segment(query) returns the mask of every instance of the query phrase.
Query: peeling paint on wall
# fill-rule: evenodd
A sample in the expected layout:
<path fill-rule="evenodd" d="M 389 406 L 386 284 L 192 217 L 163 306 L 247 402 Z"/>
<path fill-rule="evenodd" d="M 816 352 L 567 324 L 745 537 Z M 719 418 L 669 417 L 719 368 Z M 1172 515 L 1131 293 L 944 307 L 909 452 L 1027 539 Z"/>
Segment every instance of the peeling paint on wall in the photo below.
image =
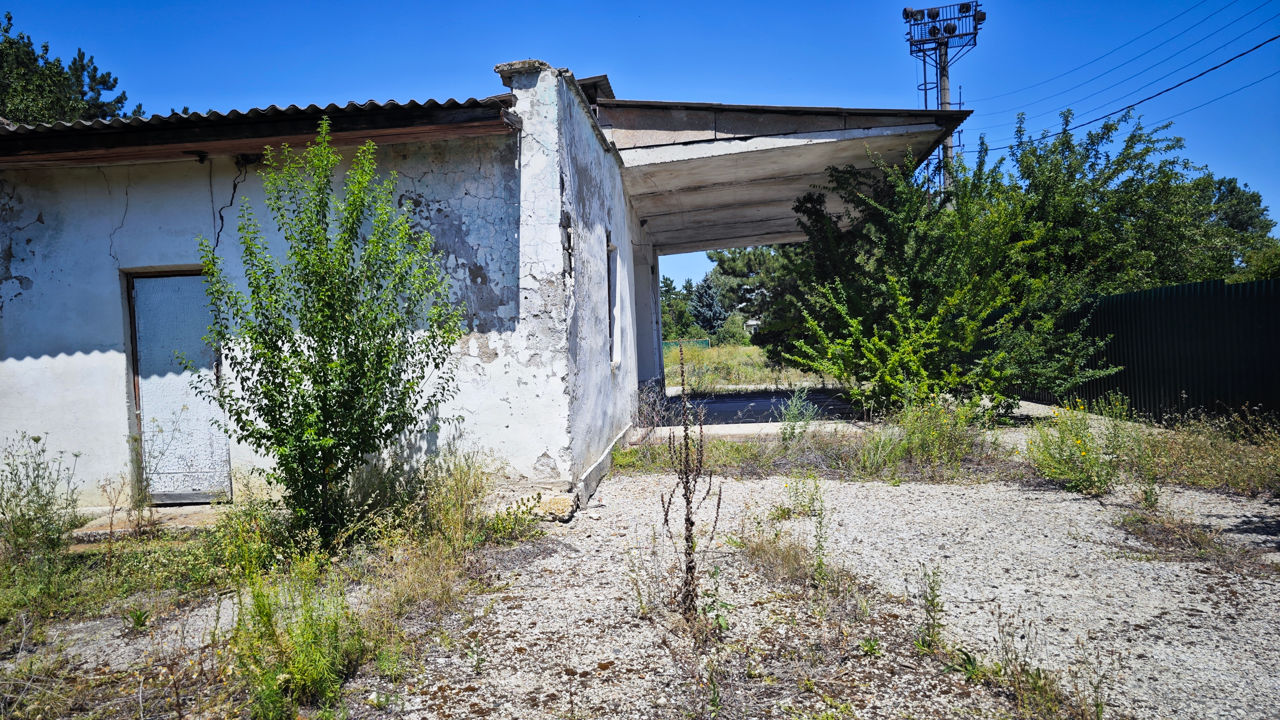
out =
<path fill-rule="evenodd" d="M 24 265 L 35 257 L 32 237 L 23 234 L 33 224 L 44 224 L 43 213 L 37 212 L 35 218 L 22 225 L 23 204 L 16 187 L 6 181 L 0 181 L 0 319 L 4 316 L 5 303 L 21 297 L 22 293 L 31 289 L 34 283 L 33 279 L 24 273 Z"/>
<path fill-rule="evenodd" d="M 567 76 L 541 63 L 521 63 L 503 78 L 512 90 L 522 129 L 509 135 L 386 145 L 378 148 L 378 170 L 396 173 L 395 194 L 418 230 L 431 232 L 452 282 L 453 299 L 466 305 L 466 333 L 456 347 L 458 395 L 440 410 L 441 418 L 465 418 L 418 443 L 427 450 L 451 441 L 480 448 L 505 462 L 508 477 L 522 488 L 572 491 L 632 418 L 636 389 L 632 262 L 644 240 L 622 187 L 615 155 L 601 142 L 588 109 Z M 88 498 L 99 479 L 126 471 L 131 463 L 126 439 L 134 427 L 127 309 L 121 272 L 194 267 L 199 261 L 195 237 L 215 237 L 246 202 L 263 210 L 261 179 L 231 156 L 199 161 L 0 172 L 0 398 L 0 437 L 18 430 L 45 432 L 62 439 L 67 451 L 81 451 L 79 478 Z M 618 365 L 610 365 L 607 242 L 609 235 L 618 246 L 616 326 L 620 340 Z M 240 271 L 239 244 L 229 227 L 221 235 L 218 251 L 232 274 Z M 243 448 L 232 447 L 232 463 L 240 466 L 260 462 Z"/>
<path fill-rule="evenodd" d="M 410 214 L 414 230 L 430 233 L 443 257 L 443 268 L 452 280 L 452 296 L 465 305 L 464 328 L 471 332 L 512 332 L 519 316 L 518 174 L 516 165 L 517 143 L 513 137 L 501 136 L 408 146 L 393 146 L 394 159 L 398 161 L 400 177 L 399 204 Z"/>

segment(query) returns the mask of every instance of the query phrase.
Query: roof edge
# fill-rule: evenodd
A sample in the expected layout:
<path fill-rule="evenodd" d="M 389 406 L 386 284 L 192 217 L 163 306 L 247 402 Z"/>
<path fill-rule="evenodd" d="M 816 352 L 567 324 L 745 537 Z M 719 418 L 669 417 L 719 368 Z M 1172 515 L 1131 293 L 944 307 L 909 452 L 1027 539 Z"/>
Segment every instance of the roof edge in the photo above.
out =
<path fill-rule="evenodd" d="M 926 115 L 963 120 L 972 114 L 972 110 L 908 109 L 898 108 L 858 108 L 811 106 L 756 105 L 668 101 L 611 99 L 600 97 L 598 104 L 605 107 L 635 108 L 676 109 L 770 112 L 802 114 L 843 114 L 847 115 L 914 116 Z"/>

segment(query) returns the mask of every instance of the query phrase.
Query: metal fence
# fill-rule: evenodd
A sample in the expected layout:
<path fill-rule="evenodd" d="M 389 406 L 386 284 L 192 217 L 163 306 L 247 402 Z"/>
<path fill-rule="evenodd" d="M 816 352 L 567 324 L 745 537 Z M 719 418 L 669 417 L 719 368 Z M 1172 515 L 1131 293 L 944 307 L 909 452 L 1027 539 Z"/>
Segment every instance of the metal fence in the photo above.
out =
<path fill-rule="evenodd" d="M 710 348 L 710 339 L 682 339 L 684 340 L 666 341 L 662 341 L 662 348 L 664 352 L 674 349 L 682 345 L 689 347 L 695 347 Z"/>
<path fill-rule="evenodd" d="M 1095 308 L 1089 332 L 1096 337 L 1112 336 L 1099 360 L 1104 364 L 1123 367 L 1118 373 L 1086 383 L 1079 392 L 1080 398 L 1093 401 L 1114 390 L 1126 395 L 1136 411 L 1154 416 L 1200 408 L 1213 412 L 1248 407 L 1273 412 L 1280 410 L 1280 280 L 1228 284 L 1220 280 L 1158 288 L 1102 298 Z"/>

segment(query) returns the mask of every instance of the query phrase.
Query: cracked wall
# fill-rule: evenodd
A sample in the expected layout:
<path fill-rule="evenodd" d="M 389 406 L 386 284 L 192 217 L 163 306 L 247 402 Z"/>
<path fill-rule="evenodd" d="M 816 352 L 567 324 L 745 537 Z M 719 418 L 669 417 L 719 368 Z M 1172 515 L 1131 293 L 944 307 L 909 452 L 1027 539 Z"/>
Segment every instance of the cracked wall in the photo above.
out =
<path fill-rule="evenodd" d="M 621 178 L 621 162 L 602 137 L 587 102 L 570 75 L 561 74 L 557 88 L 561 110 L 560 131 L 564 214 L 573 240 L 570 297 L 569 353 L 570 361 L 570 431 L 574 477 L 588 477 L 588 494 L 598 476 L 593 467 L 602 471 L 614 441 L 630 427 L 637 407 L 637 361 L 635 263 L 636 252 L 648 253 L 638 218 L 629 202 Z M 610 264 L 613 272 L 613 293 L 610 297 Z"/>
<path fill-rule="evenodd" d="M 636 397 L 635 274 L 649 271 L 637 263 L 652 256 L 623 190 L 617 156 L 603 140 L 572 77 L 535 60 L 497 68 L 514 96 L 521 129 L 511 134 L 427 143 L 385 145 L 378 150 L 379 171 L 397 173 L 396 195 L 418 228 L 432 233 L 453 283 L 454 301 L 466 304 L 466 333 L 456 347 L 458 395 L 441 409 L 444 430 L 420 443 L 427 450 L 449 441 L 481 449 L 504 462 L 514 490 L 584 491 L 583 478 L 606 462 L 609 446 L 631 421 Z M 198 267 L 196 236 L 215 237 L 232 276 L 242 273 L 235 225 L 238 212 L 247 202 L 264 218 L 265 206 L 260 179 L 227 156 L 207 160 L 100 167 L 0 171 L 0 398 L 0 437 L 20 430 L 47 435 L 53 448 L 80 453 L 77 473 L 85 501 L 92 504 L 98 480 L 128 472 L 128 437 L 135 425 L 125 273 Z M 615 338 L 611 363 L 606 237 L 616 245 Z M 248 449 L 232 445 L 233 466 L 262 464 Z"/>
<path fill-rule="evenodd" d="M 246 201 L 263 217 L 265 213 L 261 184 L 254 172 L 243 173 L 229 157 L 215 157 L 202 164 L 193 161 L 121 166 L 0 171 L 0 398 L 0 438 L 21 430 L 46 435 L 54 449 L 80 453 L 77 472 L 84 503 L 93 504 L 98 480 L 127 472 L 134 408 L 124 272 L 194 268 L 198 263 L 196 237 L 221 235 L 218 249 L 233 274 L 241 273 L 235 218 Z M 422 439 L 427 448 L 450 440 L 485 450 L 508 464 L 510 478 L 522 486 L 564 490 L 569 482 L 564 301 L 558 242 L 550 259 L 533 235 L 543 220 L 538 212 L 524 210 L 526 177 L 537 177 L 549 159 L 521 153 L 522 138 L 514 133 L 425 144 L 390 144 L 379 149 L 379 171 L 397 173 L 397 195 L 419 229 L 431 232 L 453 282 L 453 300 L 467 304 L 466 333 L 457 346 L 458 395 L 441 410 L 443 418 L 462 417 L 462 424 L 446 424 L 441 436 Z M 247 448 L 232 447 L 233 465 L 261 464 Z"/>

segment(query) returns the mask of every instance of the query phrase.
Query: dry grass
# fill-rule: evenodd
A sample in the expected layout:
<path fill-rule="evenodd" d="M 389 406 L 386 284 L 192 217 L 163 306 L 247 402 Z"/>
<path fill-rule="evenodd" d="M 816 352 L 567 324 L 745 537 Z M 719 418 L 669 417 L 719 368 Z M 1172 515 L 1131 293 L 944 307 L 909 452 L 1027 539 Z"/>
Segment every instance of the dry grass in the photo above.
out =
<path fill-rule="evenodd" d="M 1119 522 L 1119 526 L 1146 545 L 1154 559 L 1179 562 L 1205 562 L 1227 571 L 1237 573 L 1248 573 L 1274 571 L 1275 567 L 1260 560 L 1260 552 L 1225 541 L 1220 531 L 1182 516 L 1156 510 L 1140 509 L 1124 515 Z"/>
<path fill-rule="evenodd" d="M 229 635 L 208 638 L 197 650 L 156 658 L 127 672 L 87 673 L 69 667 L 58 648 L 42 647 L 36 634 L 23 632 L 24 659 L 0 673 L 0 716 L 22 718 L 79 716 L 92 711 L 95 718 L 223 716 L 286 718 L 325 712 L 339 703 L 343 683 L 361 662 L 373 662 L 381 672 L 396 672 L 419 637 L 464 598 L 477 577 L 476 550 L 481 544 L 509 542 L 538 533 L 528 503 L 493 515 L 482 509 L 493 478 L 483 458 L 456 455 L 443 457 L 411 478 L 401 478 L 404 500 L 353 532 L 355 543 L 332 554 L 322 553 L 313 538 L 289 536 L 278 507 L 257 499 L 222 514 L 216 527 L 186 544 L 164 541 L 184 558 L 197 550 L 203 577 L 212 576 L 236 589 L 237 621 Z M 131 558 L 151 547 L 116 543 L 113 555 L 116 572 L 130 577 L 148 565 L 136 564 Z M 183 628 L 186 616 L 182 610 L 148 615 L 150 624 Z M 174 597 L 171 588 L 141 585 L 138 602 Z M 219 602 L 208 593 L 209 581 L 197 580 L 207 602 Z M 149 628 L 137 637 L 121 642 L 144 642 Z M 176 565 L 169 572 L 181 575 L 186 565 Z M 159 559 L 172 563 L 172 551 Z"/>
<path fill-rule="evenodd" d="M 1222 416 L 1191 415 L 1166 422 L 1161 431 L 1146 433 L 1149 473 L 1163 482 L 1192 487 L 1229 491 L 1251 496 L 1263 494 L 1280 495 L 1280 426 L 1245 412 L 1237 412 Z"/>
<path fill-rule="evenodd" d="M 762 349 L 755 346 L 718 346 L 707 348 L 689 345 L 684 348 L 687 391 L 692 394 L 705 394 L 726 386 L 761 386 L 773 388 L 788 388 L 802 386 L 833 385 L 828 379 L 793 368 L 772 364 L 765 357 Z M 664 351 L 667 387 L 680 387 L 680 361 L 678 347 Z"/>
<path fill-rule="evenodd" d="M 1013 461 L 988 442 L 977 417 L 949 408 L 927 406 L 908 409 L 880 424 L 864 428 L 862 432 L 852 433 L 798 428 L 784 437 L 749 440 L 707 439 L 705 446 L 706 468 L 716 474 L 737 477 L 787 476 L 798 477 L 816 476 L 830 480 L 888 480 L 892 482 L 917 479 L 950 482 L 981 482 L 998 478 L 1019 479 L 1025 474 L 1025 465 Z M 666 449 L 655 443 L 615 449 L 613 459 L 615 471 L 650 475 L 673 471 Z"/>

